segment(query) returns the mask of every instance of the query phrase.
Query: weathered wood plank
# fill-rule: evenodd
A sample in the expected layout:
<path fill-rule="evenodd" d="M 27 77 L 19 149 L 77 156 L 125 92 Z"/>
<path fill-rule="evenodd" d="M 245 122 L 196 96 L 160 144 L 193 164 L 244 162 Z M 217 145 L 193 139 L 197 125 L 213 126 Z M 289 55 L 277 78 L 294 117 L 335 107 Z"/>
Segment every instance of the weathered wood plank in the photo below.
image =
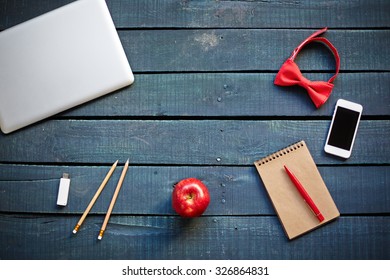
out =
<path fill-rule="evenodd" d="M 0 252 L 0 259 L 390 259 L 390 217 L 343 217 L 293 241 L 288 241 L 277 218 L 256 216 L 248 217 L 206 217 L 190 220 L 185 220 L 175 217 L 149 216 L 112 216 L 102 242 L 97 242 L 97 236 L 104 216 L 92 216 L 75 236 L 71 232 L 78 218 L 73 216 L 0 215 L 0 225 L 2 231 L 0 242 L 3 246 Z"/>
<path fill-rule="evenodd" d="M 288 1 L 209 1 L 205 0 L 189 1 L 165 0 L 166 1 L 146 0 L 129 1 L 121 0 L 106 0 L 115 23 L 118 28 L 208 28 L 212 27 L 221 28 L 227 27 L 242 28 L 307 28 L 327 26 L 333 28 L 361 28 L 390 27 L 389 2 L 385 0 L 378 0 L 332 1 L 326 0 L 316 1 L 308 0 L 292 2 Z M 0 0 L 0 29 L 4 29 L 71 2 L 71 0 L 38 0 L 33 3 L 24 1 Z"/>
<path fill-rule="evenodd" d="M 277 71 L 285 60 L 289 57 L 295 47 L 311 34 L 315 30 L 300 30 L 248 29 L 242 30 L 222 29 L 190 30 L 121 30 L 119 34 L 132 68 L 136 72 L 176 72 L 217 71 L 221 72 L 232 71 Z M 331 30 L 325 35 L 338 49 L 341 59 L 341 70 L 360 71 L 389 71 L 390 67 L 385 58 L 390 57 L 390 51 L 387 47 L 390 43 L 390 30 L 385 30 Z M 302 69 L 306 71 L 334 71 L 335 65 L 334 59 L 330 51 L 326 50 L 324 45 L 312 44 L 306 48 L 296 60 Z"/>
<path fill-rule="evenodd" d="M 302 139 L 306 141 L 317 164 L 388 164 L 390 160 L 389 148 L 390 144 L 390 120 L 361 121 L 352 156 L 346 161 L 326 155 L 323 148 L 330 121 L 297 121 L 281 120 L 259 121 L 211 120 L 177 120 L 171 121 L 135 120 L 48 120 L 8 135 L 0 135 L 0 162 L 48 163 L 111 163 L 118 159 L 125 159 L 130 158 L 133 164 L 173 164 L 196 165 L 200 164 L 213 165 L 250 165 L 256 160 Z"/>
<path fill-rule="evenodd" d="M 114 16 L 116 24 L 121 27 L 193 27 L 211 27 L 258 28 L 285 28 L 323 26 L 348 28 L 349 27 L 390 27 L 390 16 L 384 11 L 389 11 L 390 5 L 384 1 L 352 1 L 341 3 L 337 1 L 298 1 L 294 2 L 288 1 L 209 1 L 205 0 L 199 1 L 162 1 L 141 1 L 134 11 L 134 3 L 120 1 L 109 1 L 109 6 Z M 277 8 L 278 13 L 274 13 Z"/>
<path fill-rule="evenodd" d="M 205 30 L 142 30 L 118 31 L 132 68 L 136 72 L 162 72 L 227 71 L 277 71 L 285 60 L 290 56 L 293 49 L 301 43 L 307 37 L 312 34 L 314 30 L 272 30 L 268 29 L 260 30 L 248 29 L 242 30 L 220 29 L 209 29 Z M 390 71 L 390 66 L 386 58 L 390 58 L 390 34 L 390 30 L 331 30 L 325 35 L 337 48 L 341 58 L 341 70 L 366 71 Z M 310 71 L 334 71 L 335 65 L 334 58 L 330 51 L 320 44 L 311 44 L 297 57 L 296 61 L 300 66 L 301 70 Z"/>
<path fill-rule="evenodd" d="M 390 73 L 343 73 L 338 76 L 331 96 L 327 103 L 317 110 L 303 88 L 297 87 L 278 87 L 273 84 L 276 74 L 263 73 L 188 73 L 186 74 L 139 74 L 135 76 L 136 81 L 133 85 L 67 112 L 61 115 L 71 117 L 102 116 L 106 117 L 137 116 L 155 117 L 166 116 L 198 116 L 202 117 L 213 116 L 241 116 L 245 117 L 268 116 L 331 116 L 337 99 L 342 98 L 360 103 L 364 106 L 363 116 L 381 116 L 390 114 L 390 96 L 387 91 L 390 83 Z M 305 73 L 306 77 L 312 80 L 326 80 L 332 75 L 328 73 Z"/>
<path fill-rule="evenodd" d="M 264 187 L 254 167 L 205 167 L 185 166 L 181 167 L 171 166 L 131 166 L 114 209 L 113 214 L 152 215 L 174 215 L 171 205 L 171 194 L 173 184 L 181 179 L 188 177 L 196 177 L 205 182 L 209 189 L 211 196 L 211 202 L 205 215 L 275 215 L 274 211 Z M 72 214 L 82 214 L 110 167 L 43 166 L 0 165 L 0 212 Z M 390 166 L 364 166 L 330 167 L 326 166 L 319 169 L 339 209 L 342 214 L 367 214 L 390 213 Z M 102 214 L 106 212 L 120 174 L 117 170 L 102 193 L 95 206 L 91 209 L 91 214 Z M 64 171 L 71 175 L 71 185 L 67 207 L 57 207 L 56 203 L 59 179 Z"/>

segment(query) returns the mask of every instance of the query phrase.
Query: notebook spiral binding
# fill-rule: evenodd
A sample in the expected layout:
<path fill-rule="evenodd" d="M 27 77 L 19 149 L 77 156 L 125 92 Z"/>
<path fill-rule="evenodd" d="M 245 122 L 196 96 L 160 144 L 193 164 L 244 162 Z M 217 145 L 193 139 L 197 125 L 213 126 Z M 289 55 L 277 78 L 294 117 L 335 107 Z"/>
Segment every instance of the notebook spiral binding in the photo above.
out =
<path fill-rule="evenodd" d="M 277 158 L 281 157 L 302 147 L 305 146 L 305 141 L 303 140 L 301 140 L 280 150 L 261 159 L 255 162 L 260 166 L 266 164 Z"/>

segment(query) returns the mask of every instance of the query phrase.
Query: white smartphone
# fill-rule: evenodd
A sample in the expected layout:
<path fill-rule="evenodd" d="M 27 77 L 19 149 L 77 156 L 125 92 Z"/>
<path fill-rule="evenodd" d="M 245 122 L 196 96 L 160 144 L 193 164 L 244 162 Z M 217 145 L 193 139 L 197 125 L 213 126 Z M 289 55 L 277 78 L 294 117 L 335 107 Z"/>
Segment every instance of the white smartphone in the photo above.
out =
<path fill-rule="evenodd" d="M 332 120 L 326 142 L 324 149 L 327 153 L 342 157 L 343 158 L 348 158 L 350 157 L 356 134 L 360 120 L 363 108 L 362 105 L 356 103 L 341 99 L 339 99 L 336 104 Z"/>

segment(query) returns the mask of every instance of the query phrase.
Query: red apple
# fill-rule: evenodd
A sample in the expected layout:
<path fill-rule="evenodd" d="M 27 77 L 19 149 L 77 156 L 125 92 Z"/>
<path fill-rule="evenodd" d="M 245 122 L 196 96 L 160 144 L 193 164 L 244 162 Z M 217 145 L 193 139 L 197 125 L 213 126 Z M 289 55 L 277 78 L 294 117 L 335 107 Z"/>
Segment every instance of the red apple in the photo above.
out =
<path fill-rule="evenodd" d="M 194 178 L 186 178 L 175 184 L 174 189 L 172 195 L 172 204 L 173 208 L 180 216 L 188 218 L 201 216 L 208 206 L 210 201 L 210 196 L 207 188 L 203 182 L 198 179 Z"/>

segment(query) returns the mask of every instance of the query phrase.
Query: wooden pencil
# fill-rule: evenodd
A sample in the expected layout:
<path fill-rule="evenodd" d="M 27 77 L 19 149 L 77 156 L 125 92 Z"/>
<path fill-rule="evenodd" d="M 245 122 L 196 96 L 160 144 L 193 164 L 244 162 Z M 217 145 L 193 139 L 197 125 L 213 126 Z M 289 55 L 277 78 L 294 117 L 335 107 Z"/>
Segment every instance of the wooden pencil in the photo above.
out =
<path fill-rule="evenodd" d="M 126 162 L 121 174 L 121 175 L 116 188 L 110 204 L 106 214 L 105 218 L 98 236 L 98 240 L 101 240 L 102 238 L 107 225 L 110 218 L 110 216 L 114 206 L 120 190 L 127 172 L 129 164 L 129 158 Z"/>
<path fill-rule="evenodd" d="M 112 166 L 105 177 L 95 194 L 91 200 L 89 204 L 78 222 L 75 227 L 73 231 L 73 234 L 76 234 L 82 224 L 84 220 L 96 201 L 102 191 L 110 178 L 116 167 L 118 163 L 118 159 Z"/>

